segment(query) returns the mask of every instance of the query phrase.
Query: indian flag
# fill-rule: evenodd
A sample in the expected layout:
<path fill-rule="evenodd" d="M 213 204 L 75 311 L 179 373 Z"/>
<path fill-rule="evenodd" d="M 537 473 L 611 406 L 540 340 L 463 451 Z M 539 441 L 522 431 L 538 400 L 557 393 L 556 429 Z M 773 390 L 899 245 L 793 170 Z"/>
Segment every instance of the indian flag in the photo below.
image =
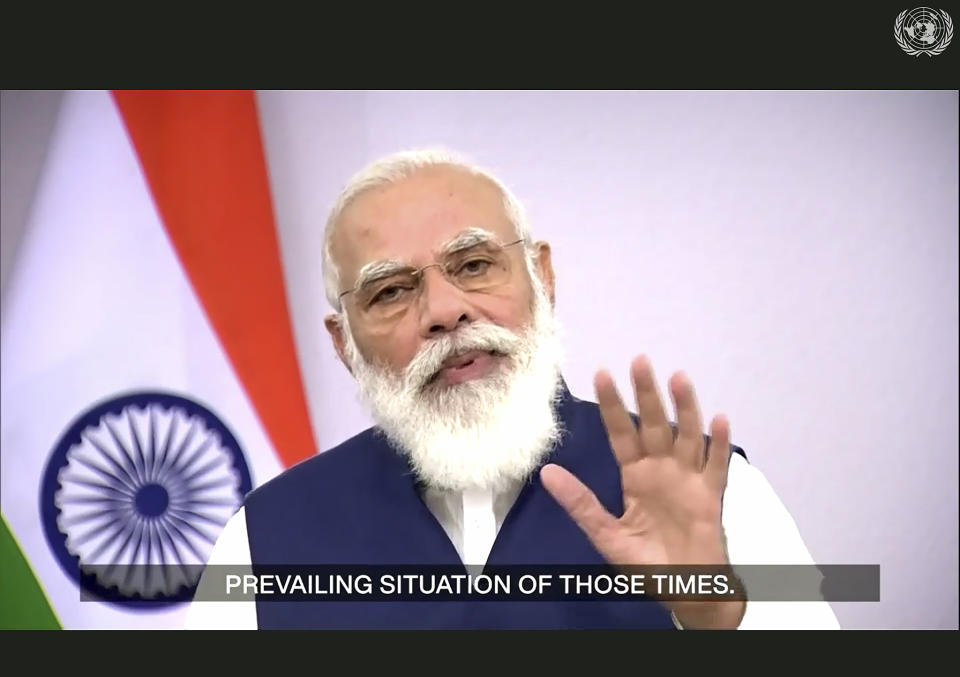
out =
<path fill-rule="evenodd" d="M 0 628 L 181 628 L 195 573 L 204 562 L 221 530 L 249 490 L 316 452 L 293 336 L 255 96 L 247 92 L 74 92 L 63 96 L 14 263 L 3 292 L 0 445 Z M 17 172 L 4 156 L 4 173 Z"/>

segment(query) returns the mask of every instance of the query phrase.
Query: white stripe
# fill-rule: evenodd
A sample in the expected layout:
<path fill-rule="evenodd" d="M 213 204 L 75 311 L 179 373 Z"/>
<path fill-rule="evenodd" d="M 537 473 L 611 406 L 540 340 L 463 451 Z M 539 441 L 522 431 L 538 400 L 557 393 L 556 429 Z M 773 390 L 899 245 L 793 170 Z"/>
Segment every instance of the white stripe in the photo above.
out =
<path fill-rule="evenodd" d="M 134 152 L 112 98 L 105 91 L 67 94 L 3 308 L 2 363 L 0 387 L 2 394 L 2 509 L 65 627 L 103 628 L 182 627 L 184 604 L 163 612 L 137 613 L 98 603 L 80 603 L 77 586 L 64 574 L 48 547 L 37 508 L 40 478 L 51 450 L 71 420 L 96 402 L 133 389 L 169 390 L 186 395 L 213 410 L 234 434 L 247 455 L 255 485 L 275 476 L 282 468 L 190 286 L 159 219 Z"/>

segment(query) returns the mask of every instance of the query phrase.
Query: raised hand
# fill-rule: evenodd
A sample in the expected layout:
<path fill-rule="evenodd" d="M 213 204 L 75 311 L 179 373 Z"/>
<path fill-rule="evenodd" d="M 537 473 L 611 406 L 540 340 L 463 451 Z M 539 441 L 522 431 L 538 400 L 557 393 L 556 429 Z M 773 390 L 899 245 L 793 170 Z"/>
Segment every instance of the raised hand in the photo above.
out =
<path fill-rule="evenodd" d="M 631 363 L 631 373 L 640 425 L 636 426 L 624 405 L 611 376 L 605 371 L 598 372 L 594 381 L 601 414 L 615 456 L 620 467 L 625 511 L 619 518 L 608 513 L 590 489 L 565 469 L 550 463 L 540 471 L 544 486 L 570 515 L 604 557 L 613 565 L 729 565 L 721 517 L 721 501 L 726 484 L 730 445 L 730 429 L 726 418 L 719 414 L 711 421 L 709 450 L 704 441 L 702 420 L 692 383 L 682 372 L 674 374 L 668 383 L 676 414 L 676 434 L 671 426 L 657 389 L 654 374 L 648 359 L 642 355 Z M 744 602 L 667 602 L 683 627 L 737 627 L 745 609 Z"/>

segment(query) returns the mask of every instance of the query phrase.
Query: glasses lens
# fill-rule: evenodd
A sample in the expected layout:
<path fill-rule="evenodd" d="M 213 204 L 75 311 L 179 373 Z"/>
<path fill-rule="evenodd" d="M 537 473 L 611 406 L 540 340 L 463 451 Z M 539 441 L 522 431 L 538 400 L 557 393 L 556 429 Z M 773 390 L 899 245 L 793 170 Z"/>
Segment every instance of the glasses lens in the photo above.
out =
<path fill-rule="evenodd" d="M 482 244 L 450 254 L 445 260 L 444 267 L 449 279 L 466 291 L 480 291 L 501 285 L 509 280 L 509 258 L 503 246 L 488 244 Z"/>
<path fill-rule="evenodd" d="M 364 311 L 373 318 L 387 318 L 402 312 L 415 298 L 419 284 L 420 277 L 415 271 L 410 270 L 369 281 L 357 290 L 357 299 Z"/>

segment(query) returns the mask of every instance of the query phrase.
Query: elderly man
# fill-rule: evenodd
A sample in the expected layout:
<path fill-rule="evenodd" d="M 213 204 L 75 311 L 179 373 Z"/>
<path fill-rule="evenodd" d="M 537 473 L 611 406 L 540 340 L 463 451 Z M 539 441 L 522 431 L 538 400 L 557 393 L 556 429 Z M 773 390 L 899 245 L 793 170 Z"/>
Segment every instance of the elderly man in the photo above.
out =
<path fill-rule="evenodd" d="M 293 468 L 251 493 L 220 537 L 210 561 L 219 564 L 623 565 L 812 563 L 793 521 L 761 475 L 730 442 L 730 427 L 723 415 L 712 418 L 707 437 L 691 381 L 681 372 L 668 381 L 676 422 L 671 424 L 649 361 L 641 355 L 629 366 L 638 418 L 631 416 L 607 371 L 595 375 L 597 405 L 572 396 L 562 378 L 554 309 L 555 280 L 549 244 L 533 239 L 520 204 L 497 178 L 445 152 L 398 153 L 376 162 L 349 181 L 330 214 L 325 237 L 324 274 L 327 296 L 335 311 L 325 319 L 336 353 L 354 377 L 377 425 Z M 838 627 L 827 603 L 728 602 L 399 602 L 395 603 L 197 602 L 191 607 L 188 627 L 659 628 Z"/>

